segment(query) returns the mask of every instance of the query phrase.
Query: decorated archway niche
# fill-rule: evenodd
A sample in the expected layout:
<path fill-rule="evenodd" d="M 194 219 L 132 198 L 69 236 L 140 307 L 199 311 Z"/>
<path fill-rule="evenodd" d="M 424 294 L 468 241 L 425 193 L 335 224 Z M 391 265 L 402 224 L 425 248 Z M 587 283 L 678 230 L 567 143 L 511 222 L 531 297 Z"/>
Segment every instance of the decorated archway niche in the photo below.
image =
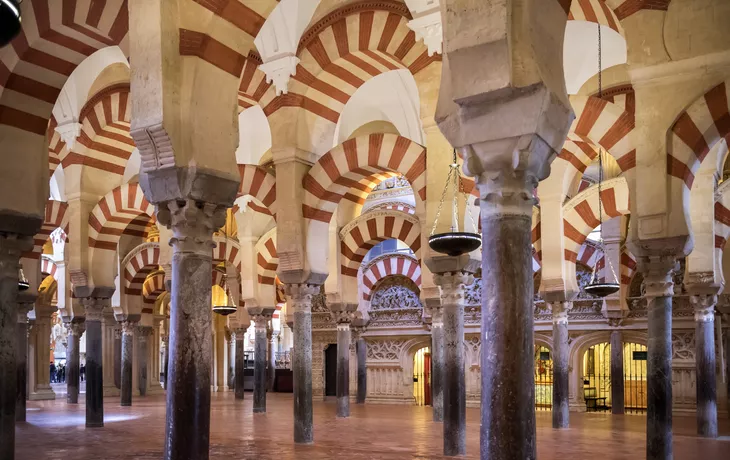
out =
<path fill-rule="evenodd" d="M 429 406 L 432 404 L 431 381 L 431 356 L 430 347 L 423 347 L 416 352 L 413 359 L 413 383 L 414 381 L 413 393 L 414 401 L 417 406 Z"/>
<path fill-rule="evenodd" d="M 591 346 L 584 352 L 583 361 L 583 392 L 587 411 L 608 411 L 612 404 L 611 386 L 612 382 L 610 357 L 611 353 L 610 342 L 601 342 Z M 624 382 L 624 404 L 626 413 L 640 414 L 645 413 L 647 405 L 647 381 L 646 372 L 647 349 L 646 345 L 634 342 L 625 342 L 623 346 Z"/>

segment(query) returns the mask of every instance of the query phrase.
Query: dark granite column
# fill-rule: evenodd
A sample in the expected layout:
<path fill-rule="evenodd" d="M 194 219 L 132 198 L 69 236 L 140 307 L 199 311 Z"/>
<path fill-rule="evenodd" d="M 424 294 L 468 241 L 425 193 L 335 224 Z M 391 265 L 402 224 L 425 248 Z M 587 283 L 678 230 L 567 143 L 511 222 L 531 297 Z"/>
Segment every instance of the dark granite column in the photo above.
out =
<path fill-rule="evenodd" d="M 86 328 L 86 365 L 85 369 L 86 383 L 86 426 L 90 428 L 97 427 L 103 427 L 104 423 L 103 398 L 103 343 L 102 330 L 103 310 L 109 303 L 109 298 L 86 297 L 81 300 L 85 308 Z"/>
<path fill-rule="evenodd" d="M 167 377 L 168 373 L 169 353 L 169 336 L 163 336 L 161 339 L 163 343 L 164 348 L 163 353 L 162 372 L 163 376 L 162 382 L 166 390 L 167 388 Z"/>
<path fill-rule="evenodd" d="M 689 298 L 694 308 L 696 329 L 695 333 L 696 355 L 697 432 L 699 436 L 714 438 L 718 437 L 717 406 L 716 375 L 715 340 L 715 306 L 717 302 L 717 295 L 693 295 Z"/>
<path fill-rule="evenodd" d="M 266 356 L 267 344 L 266 329 L 268 317 L 262 314 L 252 316 L 255 326 L 254 375 L 254 385 L 253 408 L 253 413 L 266 413 L 266 370 L 267 354 Z"/>
<path fill-rule="evenodd" d="M 451 265 L 456 258 L 435 257 L 427 262 L 429 267 L 434 274 L 435 284 L 440 287 L 443 317 L 443 439 L 445 456 L 466 455 L 466 399 L 464 329 L 464 307 L 465 287 L 473 282 L 472 274 L 462 270 L 445 272 L 435 267 L 442 261 Z M 455 264 L 454 268 L 461 268 Z"/>
<path fill-rule="evenodd" d="M 552 424 L 553 428 L 569 428 L 569 351 L 568 316 L 568 312 L 571 307 L 571 302 L 558 302 L 551 302 L 553 325 L 553 348 L 552 352 L 553 366 L 553 392 L 552 415 Z"/>
<path fill-rule="evenodd" d="M 432 344 L 431 355 L 432 409 L 433 422 L 443 422 L 444 418 L 444 400 L 443 389 L 444 359 L 444 334 L 443 313 L 440 304 L 440 299 L 434 299 L 439 305 L 430 307 L 432 319 L 431 328 L 431 340 Z"/>
<path fill-rule="evenodd" d="M 121 323 L 122 327 L 121 372 L 121 406 L 132 406 L 133 381 L 133 354 L 135 330 L 138 322 L 126 320 Z"/>
<path fill-rule="evenodd" d="M 173 249 L 171 269 L 172 278 L 171 293 L 170 344 L 166 399 L 167 406 L 164 460 L 207 460 L 209 456 L 212 345 L 211 332 L 212 315 L 211 308 L 211 283 L 213 232 L 225 223 L 226 207 L 187 199 L 170 201 L 160 204 L 157 212 L 158 222 L 172 230 L 173 235 L 170 242 Z"/>
<path fill-rule="evenodd" d="M 286 294 L 290 298 L 291 314 L 294 319 L 292 356 L 291 358 L 293 377 L 294 409 L 294 443 L 313 443 L 312 375 L 312 317 L 311 312 L 313 295 L 320 293 L 320 286 L 307 284 L 286 284 Z"/>
<path fill-rule="evenodd" d="M 21 253 L 32 248 L 32 240 L 12 234 L 0 234 L 0 459 L 14 460 L 15 446 L 16 402 L 17 394 L 17 358 L 16 354 L 18 314 L 18 275 L 20 266 L 19 262 Z"/>
<path fill-rule="evenodd" d="M 267 383 L 267 390 L 273 392 L 275 383 L 276 375 L 276 338 L 278 337 L 273 334 L 273 327 L 270 323 L 267 329 L 268 350 L 267 353 L 268 362 Z"/>
<path fill-rule="evenodd" d="M 616 330 L 611 333 L 610 340 L 610 350 L 611 348 L 610 363 L 611 387 L 611 402 L 612 414 L 617 415 L 624 414 L 625 410 L 624 377 L 624 364 L 623 341 L 621 331 Z"/>
<path fill-rule="evenodd" d="M 19 293 L 18 298 L 16 356 L 17 381 L 16 400 L 16 421 L 21 422 L 26 422 L 26 407 L 28 384 L 27 380 L 28 372 L 28 314 L 33 308 L 37 294 L 29 290 Z"/>
<path fill-rule="evenodd" d="M 136 331 L 138 343 L 138 387 L 140 396 L 146 396 L 148 384 L 148 370 L 149 348 L 149 341 L 153 331 L 153 327 L 138 327 L 137 331 Z"/>
<path fill-rule="evenodd" d="M 350 381 L 350 360 L 349 362 L 351 335 L 350 328 L 352 314 L 344 313 L 337 316 L 337 358 L 336 381 L 337 413 L 337 417 L 342 418 L 346 418 L 350 416 L 350 398 L 349 393 Z"/>
<path fill-rule="evenodd" d="M 114 383 L 116 388 L 121 390 L 122 358 L 122 333 L 121 329 L 115 328 L 114 331 L 114 349 L 113 353 L 114 377 Z"/>
<path fill-rule="evenodd" d="M 669 460 L 673 458 L 672 439 L 672 346 L 671 340 L 673 283 L 672 276 L 676 263 L 674 257 L 664 256 L 639 257 L 639 267 L 644 276 L 645 295 L 648 303 L 648 348 L 647 371 L 647 460 Z"/>
<path fill-rule="evenodd" d="M 228 346 L 228 389 L 231 391 L 235 391 L 235 364 L 236 346 L 235 335 L 232 330 L 227 334 Z"/>
<path fill-rule="evenodd" d="M 242 328 L 235 329 L 235 371 L 234 376 L 235 382 L 234 387 L 235 395 L 235 399 L 244 400 L 244 369 L 245 365 L 244 356 L 244 337 L 246 329 Z"/>
<path fill-rule="evenodd" d="M 80 339 L 85 329 L 85 323 L 81 317 L 68 322 L 66 324 L 68 336 L 67 361 L 67 403 L 73 404 L 77 404 L 80 388 Z"/>
<path fill-rule="evenodd" d="M 509 459 L 520 460 L 536 458 L 536 439 L 534 383 L 533 284 L 531 227 L 533 206 L 535 202 L 533 192 L 537 185 L 536 173 L 526 169 L 513 170 L 505 165 L 503 170 L 496 169 L 486 176 L 483 184 L 479 184 L 481 196 L 480 203 L 483 242 L 489 242 L 489 250 L 482 251 L 481 373 L 482 377 L 480 445 L 482 459 Z"/>
<path fill-rule="evenodd" d="M 367 370 L 366 366 L 367 354 L 367 343 L 366 339 L 362 337 L 358 339 L 356 347 L 357 351 L 357 398 L 356 400 L 357 404 L 365 404 L 367 393 Z"/>

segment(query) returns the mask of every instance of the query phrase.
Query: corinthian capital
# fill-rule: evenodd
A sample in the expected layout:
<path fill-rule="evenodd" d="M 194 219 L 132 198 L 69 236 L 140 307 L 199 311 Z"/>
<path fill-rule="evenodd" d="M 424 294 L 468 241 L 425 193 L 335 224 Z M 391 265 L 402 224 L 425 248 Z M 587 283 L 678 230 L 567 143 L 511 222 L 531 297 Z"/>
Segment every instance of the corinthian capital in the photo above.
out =
<path fill-rule="evenodd" d="M 67 331 L 68 335 L 77 337 L 81 337 L 85 330 L 85 321 L 72 321 L 65 324 Z"/>
<path fill-rule="evenodd" d="M 441 294 L 441 301 L 443 306 L 464 306 L 465 294 L 465 287 L 473 282 L 473 274 L 465 271 L 456 271 L 454 272 L 447 272 L 438 274 L 434 274 L 434 283 L 440 288 Z"/>
<path fill-rule="evenodd" d="M 19 260 L 22 253 L 29 250 L 33 247 L 33 238 L 10 233 L 6 234 L 0 234 L 0 279 L 13 279 L 17 281 L 20 267 Z"/>
<path fill-rule="evenodd" d="M 690 295 L 690 302 L 693 307 L 695 315 L 695 322 L 714 322 L 715 311 L 715 307 L 717 303 L 717 295 L 708 294 Z"/>
<path fill-rule="evenodd" d="M 312 297 L 320 292 L 320 286 L 318 285 L 301 283 L 303 284 L 285 284 L 285 292 L 291 301 L 292 312 L 296 312 L 300 311 L 305 312 L 311 312 L 312 302 Z"/>
<path fill-rule="evenodd" d="M 226 214 L 226 206 L 189 199 L 183 200 L 173 200 L 162 203 L 157 208 L 157 216 L 160 223 L 173 231 L 173 235 L 170 242 L 176 252 L 194 253 L 206 256 L 210 256 L 215 244 L 213 240 L 213 233 L 225 224 Z"/>
<path fill-rule="evenodd" d="M 663 255 L 651 256 L 638 257 L 638 263 L 639 269 L 644 277 L 644 284 L 645 296 L 649 298 L 674 296 L 674 284 L 672 276 L 677 267 L 677 258 L 673 255 Z"/>

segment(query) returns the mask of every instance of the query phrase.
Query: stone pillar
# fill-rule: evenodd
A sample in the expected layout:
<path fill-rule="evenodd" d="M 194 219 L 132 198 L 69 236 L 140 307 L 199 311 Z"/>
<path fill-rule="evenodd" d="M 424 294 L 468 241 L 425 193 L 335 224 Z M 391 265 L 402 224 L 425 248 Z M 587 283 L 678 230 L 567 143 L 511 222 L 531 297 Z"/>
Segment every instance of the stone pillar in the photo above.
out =
<path fill-rule="evenodd" d="M 43 304 L 38 300 L 35 307 L 36 318 L 34 327 L 36 343 L 34 345 L 36 355 L 34 359 L 36 367 L 35 371 L 36 379 L 33 391 L 30 397 L 31 400 L 54 400 L 56 396 L 50 384 L 50 372 L 49 365 L 51 357 L 50 354 L 50 338 L 52 326 L 52 310 L 50 306 Z"/>
<path fill-rule="evenodd" d="M 132 406 L 133 382 L 133 355 L 135 330 L 138 322 L 127 320 L 122 322 L 121 363 L 121 406 Z"/>
<path fill-rule="evenodd" d="M 360 337 L 357 342 L 357 398 L 356 400 L 357 404 L 365 404 L 367 393 L 367 371 L 366 367 L 367 353 L 367 339 Z"/>
<path fill-rule="evenodd" d="M 17 386 L 17 374 L 16 353 L 18 314 L 18 274 L 20 266 L 19 262 L 21 253 L 32 248 L 32 239 L 12 234 L 0 234 L 0 458 L 10 460 L 14 459 L 15 445 L 15 433 Z"/>
<path fill-rule="evenodd" d="M 714 438 L 718 437 L 717 406 L 716 375 L 714 310 L 717 303 L 717 295 L 691 295 L 690 300 L 694 308 L 696 329 L 695 333 L 696 351 L 696 386 L 697 408 L 697 432 L 699 436 Z"/>
<path fill-rule="evenodd" d="M 466 398 L 464 328 L 464 309 L 465 287 L 473 282 L 472 274 L 475 268 L 468 265 L 469 259 L 467 255 L 457 257 L 433 257 L 427 261 L 427 266 L 434 274 L 434 282 L 440 288 L 443 317 L 443 428 L 444 456 L 466 455 Z"/>
<path fill-rule="evenodd" d="M 570 302 L 565 302 L 559 301 L 551 303 L 553 324 L 553 357 L 553 393 L 552 416 L 552 424 L 553 428 L 569 428 L 569 351 L 568 316 L 568 312 L 572 306 Z"/>
<path fill-rule="evenodd" d="M 170 460 L 195 458 L 204 460 L 209 458 L 211 359 L 212 354 L 211 333 L 211 287 L 210 274 L 212 267 L 213 232 L 225 223 L 225 207 L 188 199 L 166 201 L 158 206 L 157 216 L 159 222 L 172 230 L 173 235 L 170 241 L 173 249 L 171 270 L 172 282 L 170 292 L 171 300 L 169 373 L 167 379 L 167 404 L 165 446 L 163 459 Z"/>
<path fill-rule="evenodd" d="M 103 398 L 103 348 L 102 325 L 104 307 L 109 304 L 109 298 L 86 297 L 81 299 L 86 315 L 86 365 L 85 369 L 86 383 L 86 426 L 90 428 L 97 427 L 103 427 L 104 423 Z"/>
<path fill-rule="evenodd" d="M 440 299 L 426 299 L 426 303 L 431 315 L 431 377 L 432 399 L 432 413 L 434 422 L 443 422 L 444 418 L 443 379 L 444 367 L 444 335 L 443 312 Z"/>
<path fill-rule="evenodd" d="M 242 328 L 239 328 L 234 330 L 235 338 L 235 371 L 234 376 L 235 382 L 234 386 L 235 394 L 235 399 L 244 400 L 244 370 L 245 366 L 244 351 L 244 338 L 246 329 Z"/>
<path fill-rule="evenodd" d="M 648 303 L 648 348 L 647 373 L 647 460 L 669 460 L 673 458 L 672 439 L 672 345 L 671 339 L 673 282 L 672 275 L 676 265 L 676 258 L 669 256 L 639 256 L 639 267 L 644 276 L 645 295 Z"/>
<path fill-rule="evenodd" d="M 68 337 L 67 360 L 67 403 L 72 404 L 77 404 L 80 388 L 80 340 L 85 328 L 85 321 L 82 318 L 66 322 Z"/>
<path fill-rule="evenodd" d="M 290 299 L 291 313 L 287 312 L 287 316 L 292 315 L 294 319 L 294 327 L 293 331 L 294 339 L 291 358 L 293 377 L 294 407 L 294 443 L 313 443 L 312 381 L 312 317 L 311 313 L 312 301 L 312 296 L 320 292 L 320 285 L 302 284 L 286 284 L 286 294 Z"/>
<path fill-rule="evenodd" d="M 269 315 L 259 314 L 251 316 L 254 322 L 255 328 L 254 373 L 254 385 L 253 408 L 253 413 L 266 413 L 266 367 L 267 357 L 266 353 L 267 347 L 267 343 L 266 328 Z"/>
<path fill-rule="evenodd" d="M 624 364 L 623 341 L 621 331 L 615 330 L 611 333 L 610 340 L 610 346 L 611 350 L 610 361 L 611 389 L 611 400 L 612 414 L 617 415 L 624 414 L 625 410 L 624 377 Z"/>
<path fill-rule="evenodd" d="M 114 349 L 112 355 L 113 359 L 114 386 L 121 391 L 122 357 L 122 333 L 121 329 L 114 329 L 113 333 L 114 337 L 113 341 Z"/>
<path fill-rule="evenodd" d="M 267 390 L 273 392 L 274 390 L 276 375 L 276 358 L 277 336 L 273 332 L 273 326 L 270 322 L 267 328 L 268 350 L 268 371 L 267 376 L 268 380 L 267 385 Z"/>
<path fill-rule="evenodd" d="M 337 412 L 337 417 L 342 418 L 350 417 L 349 384 L 349 376 L 350 372 L 349 367 L 349 361 L 351 334 L 350 327 L 352 319 L 352 313 L 342 312 L 336 316 L 337 326 L 337 359 L 336 382 Z"/>
<path fill-rule="evenodd" d="M 163 348 L 163 352 L 162 354 L 163 358 L 162 363 L 162 370 L 163 378 L 162 382 L 166 390 L 167 388 L 168 362 L 169 362 L 169 336 L 167 335 L 162 337 Z"/>
<path fill-rule="evenodd" d="M 146 396 L 148 385 L 148 367 L 150 350 L 149 343 L 150 338 L 153 334 L 153 328 L 149 327 L 139 327 L 136 332 L 137 333 L 138 347 L 138 356 L 139 360 L 138 365 L 138 387 L 140 396 Z"/>
<path fill-rule="evenodd" d="M 227 362 L 228 370 L 228 387 L 230 391 L 235 391 L 235 364 L 236 346 L 235 333 L 231 330 L 227 336 L 228 344 L 228 364 Z"/>
<path fill-rule="evenodd" d="M 16 402 L 16 415 L 15 420 L 19 422 L 26 422 L 26 404 L 28 393 L 27 371 L 28 367 L 28 314 L 33 308 L 37 294 L 28 291 L 18 293 L 17 329 L 16 330 L 16 366 L 17 377 Z"/>

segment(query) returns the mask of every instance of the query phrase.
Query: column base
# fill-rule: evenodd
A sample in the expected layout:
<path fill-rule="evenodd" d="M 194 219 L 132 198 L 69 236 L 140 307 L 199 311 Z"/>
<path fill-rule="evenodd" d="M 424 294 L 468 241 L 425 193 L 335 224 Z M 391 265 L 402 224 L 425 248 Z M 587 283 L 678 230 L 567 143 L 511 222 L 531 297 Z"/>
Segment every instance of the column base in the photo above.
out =
<path fill-rule="evenodd" d="M 125 402 L 120 404 L 121 407 L 131 407 L 132 405 L 132 403 L 127 403 Z"/>
<path fill-rule="evenodd" d="M 37 391 L 33 392 L 28 396 L 28 400 L 34 401 L 49 400 L 55 400 L 56 396 L 55 392 L 50 388 L 45 389 L 38 389 Z"/>
<path fill-rule="evenodd" d="M 86 428 L 103 428 L 104 426 L 103 422 L 101 423 L 86 423 Z"/>
<path fill-rule="evenodd" d="M 103 395 L 104 397 L 111 396 L 120 396 L 121 394 L 121 390 L 113 386 L 109 387 L 105 386 L 103 389 Z"/>
<path fill-rule="evenodd" d="M 264 408 L 254 408 L 253 411 L 254 414 L 257 414 L 266 413 L 266 409 Z"/>

